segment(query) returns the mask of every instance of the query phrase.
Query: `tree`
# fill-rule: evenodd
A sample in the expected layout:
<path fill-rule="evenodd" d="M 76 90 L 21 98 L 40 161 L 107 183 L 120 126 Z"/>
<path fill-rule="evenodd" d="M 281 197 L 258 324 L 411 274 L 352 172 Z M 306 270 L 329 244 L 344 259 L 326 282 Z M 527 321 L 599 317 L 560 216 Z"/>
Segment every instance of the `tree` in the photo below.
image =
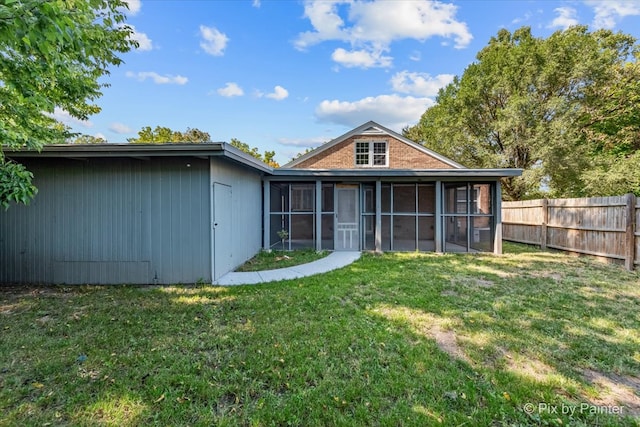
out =
<path fill-rule="evenodd" d="M 477 61 L 470 65 L 461 76 L 439 92 L 435 105 L 426 111 L 417 125 L 404 130 L 405 135 L 470 167 L 511 167 L 524 169 L 523 176 L 502 181 L 505 198 L 514 200 L 538 197 L 546 190 L 551 196 L 583 196 L 588 191 L 585 172 L 591 168 L 596 154 L 587 133 L 598 126 L 600 113 L 584 116 L 589 111 L 604 111 L 597 94 L 614 84 L 619 77 L 615 71 L 624 66 L 637 47 L 634 38 L 628 35 L 601 30 L 590 33 L 584 25 L 553 33 L 548 39 L 534 38 L 527 26 L 512 33 L 503 29 L 477 55 Z"/>
<path fill-rule="evenodd" d="M 189 128 L 184 132 L 175 131 L 167 127 L 156 126 L 155 130 L 148 126 L 139 130 L 137 138 L 129 138 L 127 142 L 136 143 L 175 143 L 186 142 L 197 143 L 212 142 L 209 133 L 200 130 L 196 128 Z M 231 138 L 230 145 L 264 162 L 273 167 L 279 167 L 278 163 L 274 159 L 275 155 L 275 151 L 265 151 L 263 155 L 259 151 L 257 147 L 251 147 L 247 144 L 235 138 Z"/>
<path fill-rule="evenodd" d="M 31 174 L 23 165 L 6 160 L 2 148 L 17 149 L 27 148 L 39 150 L 46 142 L 64 139 L 68 136 L 52 116 L 60 108 L 81 121 L 100 110 L 93 102 L 101 95 L 101 89 L 107 84 L 99 82 L 100 78 L 109 74 L 109 67 L 123 62 L 116 54 L 126 52 L 138 44 L 131 39 L 132 29 L 124 24 L 125 16 L 122 10 L 127 7 L 126 1 L 118 0 L 4 0 L 0 7 L 0 205 L 8 208 L 10 202 L 27 203 L 36 193 Z"/>
<path fill-rule="evenodd" d="M 589 94 L 590 107 L 586 108 L 581 117 L 584 131 L 583 136 L 584 141 L 589 144 L 592 151 L 590 167 L 582 174 L 587 192 L 593 196 L 620 194 L 632 192 L 640 196 L 640 157 L 640 52 L 635 52 L 635 61 L 616 66 L 614 70 L 614 76 L 609 84 L 597 87 Z"/>
<path fill-rule="evenodd" d="M 66 143 L 71 144 L 104 144 L 108 142 L 103 138 L 85 134 L 81 134 L 70 138 L 65 141 Z"/>
<path fill-rule="evenodd" d="M 314 150 L 313 148 L 307 147 L 303 152 L 299 152 L 290 160 L 293 161 L 306 154 Z M 323 144 L 326 143 L 325 141 Z"/>
<path fill-rule="evenodd" d="M 267 151 L 265 150 L 264 154 L 260 154 L 258 147 L 251 147 L 247 144 L 242 142 L 235 138 L 231 138 L 230 145 L 262 161 L 272 167 L 279 167 L 279 165 L 274 159 L 275 155 L 275 151 Z"/>
<path fill-rule="evenodd" d="M 156 126 L 155 129 L 151 129 L 151 127 L 147 126 L 138 131 L 138 138 L 130 138 L 126 141 L 132 143 L 202 143 L 211 142 L 211 138 L 209 134 L 196 128 L 187 128 L 186 132 L 175 131 L 167 127 Z"/>

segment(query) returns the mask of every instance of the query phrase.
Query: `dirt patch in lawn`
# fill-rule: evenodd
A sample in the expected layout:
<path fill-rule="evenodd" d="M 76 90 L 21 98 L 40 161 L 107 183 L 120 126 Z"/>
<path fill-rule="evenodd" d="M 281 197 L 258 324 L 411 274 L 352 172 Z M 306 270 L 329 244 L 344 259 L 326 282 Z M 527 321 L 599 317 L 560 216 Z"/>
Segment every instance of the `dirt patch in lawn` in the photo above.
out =
<path fill-rule="evenodd" d="M 386 305 L 383 305 L 373 310 L 376 314 L 381 315 L 389 320 L 400 321 L 407 324 L 417 333 L 434 340 L 438 348 L 452 358 L 470 363 L 472 362 L 458 343 L 456 333 L 452 329 L 453 325 L 445 319 L 433 314 L 411 309 L 407 307 L 399 307 Z"/>
<path fill-rule="evenodd" d="M 554 369 L 545 363 L 528 355 L 517 353 L 512 353 L 501 347 L 497 347 L 496 351 L 498 355 L 496 362 L 503 363 L 506 369 L 519 375 L 527 377 L 540 382 L 547 381 L 551 375 L 555 373 Z"/>
<path fill-rule="evenodd" d="M 430 328 L 428 332 L 436 342 L 439 349 L 455 359 L 461 360 L 470 364 L 472 363 L 459 345 L 454 331 L 441 329 L 439 325 L 435 325 Z"/>
<path fill-rule="evenodd" d="M 451 280 L 451 285 L 456 286 L 469 287 L 478 288 L 476 287 L 485 288 L 489 288 L 494 286 L 495 282 L 483 278 L 469 277 L 460 277 Z"/>
<path fill-rule="evenodd" d="M 582 371 L 583 377 L 597 389 L 599 393 L 597 398 L 588 398 L 591 404 L 601 407 L 623 406 L 622 415 L 640 416 L 640 378 L 628 375 L 619 375 L 611 373 L 606 374 L 592 370 L 586 369 Z"/>

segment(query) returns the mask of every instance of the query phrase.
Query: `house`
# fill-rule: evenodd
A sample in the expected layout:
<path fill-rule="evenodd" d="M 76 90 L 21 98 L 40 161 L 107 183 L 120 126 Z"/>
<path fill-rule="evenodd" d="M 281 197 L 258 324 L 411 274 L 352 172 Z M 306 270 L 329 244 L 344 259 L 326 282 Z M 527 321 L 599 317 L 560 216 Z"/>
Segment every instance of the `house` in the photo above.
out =
<path fill-rule="evenodd" d="M 252 157 L 224 143 L 207 144 L 126 144 L 48 145 L 40 152 L 25 151 L 5 153 L 7 157 L 22 162 L 33 174 L 38 193 L 29 206 L 13 205 L 6 211 L 0 211 L 0 283 L 23 283 L 110 284 L 114 283 L 153 284 L 211 282 L 256 254 L 262 246 L 262 177 L 272 169 Z"/>
<path fill-rule="evenodd" d="M 521 175 L 520 169 L 469 169 L 374 122 L 368 122 L 306 154 L 264 176 L 264 248 L 274 247 L 281 241 L 277 231 L 284 230 L 288 232 L 287 244 L 289 249 L 305 247 L 333 250 L 412 251 L 461 252 L 485 251 L 502 253 L 500 209 L 501 199 L 500 178 Z"/>
<path fill-rule="evenodd" d="M 260 251 L 274 247 L 346 250 L 466 252 L 481 251 L 501 252 L 500 177 L 520 175 L 519 169 L 468 169 L 376 123 L 370 121 L 275 170 L 225 143 L 193 144 L 136 144 L 50 145 L 39 151 L 5 151 L 7 157 L 23 163 L 32 171 L 39 193 L 29 206 L 16 205 L 0 214 L 0 284 L 25 283 L 108 284 L 114 283 L 157 284 L 213 282 Z"/>

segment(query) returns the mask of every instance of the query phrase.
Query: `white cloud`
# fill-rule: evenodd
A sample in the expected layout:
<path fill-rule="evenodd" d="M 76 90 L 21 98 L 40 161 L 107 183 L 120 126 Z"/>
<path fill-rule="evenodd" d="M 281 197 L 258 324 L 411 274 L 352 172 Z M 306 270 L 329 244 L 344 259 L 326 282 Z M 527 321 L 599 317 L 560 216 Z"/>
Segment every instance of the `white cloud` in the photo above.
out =
<path fill-rule="evenodd" d="M 130 78 L 135 78 L 139 81 L 144 81 L 147 79 L 152 79 L 154 83 L 159 84 L 174 84 L 183 85 L 188 82 L 188 78 L 180 75 L 175 76 L 171 75 L 161 75 L 155 72 L 140 72 L 136 73 L 129 71 L 125 75 Z"/>
<path fill-rule="evenodd" d="M 367 52 L 372 56 L 377 53 L 388 51 L 392 42 L 404 39 L 412 39 L 423 41 L 435 36 L 453 39 L 456 48 L 465 48 L 473 38 L 466 23 L 456 20 L 457 6 L 429 0 L 366 1 L 362 0 L 306 0 L 304 15 L 311 23 L 314 30 L 300 33 L 294 43 L 296 48 L 303 50 L 325 41 L 342 41 L 351 45 L 353 52 Z M 336 55 L 344 58 L 345 49 Z"/>
<path fill-rule="evenodd" d="M 369 97 L 353 102 L 334 100 L 325 100 L 320 103 L 314 112 L 319 121 L 338 124 L 350 127 L 355 127 L 370 120 L 376 121 L 398 131 L 408 124 L 416 123 L 428 107 L 434 104 L 430 98 L 420 98 L 409 96 L 405 96 L 393 95 L 382 95 L 375 97 Z"/>
<path fill-rule="evenodd" d="M 217 89 L 217 93 L 222 96 L 225 97 L 243 96 L 244 92 L 242 88 L 237 84 L 233 82 L 227 82 L 225 86 L 222 88 Z"/>
<path fill-rule="evenodd" d="M 261 1 L 259 0 L 253 0 L 252 5 L 252 6 L 256 8 L 260 8 L 261 4 Z"/>
<path fill-rule="evenodd" d="M 414 51 L 409 57 L 409 59 L 415 62 L 417 62 L 421 60 L 421 52 L 419 51 Z"/>
<path fill-rule="evenodd" d="M 82 120 L 75 117 L 71 116 L 69 112 L 60 107 L 55 107 L 53 112 L 50 116 L 56 120 L 70 126 L 81 126 L 87 128 L 94 126 L 92 122 L 88 120 Z"/>
<path fill-rule="evenodd" d="M 520 24 L 523 22 L 529 21 L 533 15 L 532 14 L 530 11 L 527 11 L 524 15 L 523 17 L 519 17 L 515 18 L 510 22 L 513 24 Z"/>
<path fill-rule="evenodd" d="M 288 91 L 284 88 L 278 85 L 274 87 L 274 91 L 272 93 L 266 94 L 267 99 L 268 98 L 273 99 L 278 101 L 286 99 L 289 95 Z"/>
<path fill-rule="evenodd" d="M 112 132 L 113 132 L 117 134 L 125 134 L 132 133 L 133 129 L 126 125 L 122 123 L 116 122 L 113 123 L 112 122 L 108 129 Z"/>
<path fill-rule="evenodd" d="M 326 137 L 312 137 L 314 138 L 296 139 L 286 138 L 282 138 L 278 139 L 278 143 L 285 146 L 304 147 L 313 148 L 319 146 L 328 141 Z"/>
<path fill-rule="evenodd" d="M 381 51 L 374 52 L 376 51 L 359 50 L 347 51 L 342 48 L 337 48 L 332 55 L 332 59 L 336 62 L 348 68 L 356 67 L 363 68 L 369 68 L 374 67 L 387 68 L 392 65 L 392 57 L 387 56 L 383 56 Z"/>
<path fill-rule="evenodd" d="M 393 90 L 397 92 L 427 97 L 435 97 L 440 89 L 446 86 L 453 81 L 455 75 L 449 74 L 441 74 L 433 77 L 426 73 L 409 72 L 405 70 L 397 73 L 390 80 Z"/>
<path fill-rule="evenodd" d="M 130 37 L 133 40 L 138 41 L 139 45 L 137 49 L 139 51 L 149 51 L 153 49 L 153 45 L 152 40 L 148 37 L 146 33 L 138 32 L 133 25 L 129 25 L 133 31 Z"/>
<path fill-rule="evenodd" d="M 592 6 L 595 14 L 592 26 L 598 28 L 611 29 L 615 27 L 617 21 L 627 16 L 635 16 L 640 15 L 640 3 L 636 1 L 622 0 L 590 0 L 585 2 L 587 5 Z"/>
<path fill-rule="evenodd" d="M 344 2 L 340 0 L 314 1 L 309 0 L 305 2 L 304 11 L 304 16 L 309 19 L 315 31 L 309 31 L 299 34 L 295 44 L 297 48 L 302 50 L 326 40 L 338 40 L 349 41 L 348 32 L 342 28 L 344 24 L 342 18 L 338 15 L 336 5 Z"/>
<path fill-rule="evenodd" d="M 575 8 L 569 7 L 559 7 L 553 10 L 558 14 L 548 26 L 550 28 L 561 28 L 565 29 L 571 26 L 578 25 L 577 12 Z"/>
<path fill-rule="evenodd" d="M 200 34 L 203 40 L 200 43 L 200 47 L 207 53 L 216 56 L 222 56 L 229 41 L 229 38 L 214 27 L 209 27 L 202 25 L 200 27 Z"/>
<path fill-rule="evenodd" d="M 124 0 L 125 4 L 126 2 L 128 6 L 128 8 L 122 8 L 122 9 L 127 15 L 131 15 L 132 16 L 137 14 L 140 10 L 142 5 L 140 0 Z"/>

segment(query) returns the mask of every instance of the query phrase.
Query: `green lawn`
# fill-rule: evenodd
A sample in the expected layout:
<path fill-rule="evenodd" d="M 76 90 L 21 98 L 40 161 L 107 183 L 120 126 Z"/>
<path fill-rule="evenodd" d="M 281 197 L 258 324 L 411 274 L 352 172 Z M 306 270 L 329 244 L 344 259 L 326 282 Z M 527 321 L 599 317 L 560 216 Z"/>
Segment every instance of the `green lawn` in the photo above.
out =
<path fill-rule="evenodd" d="M 315 261 L 329 255 L 329 251 L 318 251 L 311 249 L 300 249 L 302 250 L 286 251 L 277 250 L 267 251 L 261 251 L 255 256 L 235 270 L 242 272 L 258 271 L 283 268 L 307 263 Z"/>
<path fill-rule="evenodd" d="M 237 287 L 60 287 L 0 290 L 0 425 L 312 425 L 378 425 L 382 426 L 475 425 L 638 425 L 640 410 L 640 274 L 599 262 L 507 244 L 505 256 L 399 253 L 379 256 L 367 254 L 348 267 L 319 276 L 264 285 Z"/>

